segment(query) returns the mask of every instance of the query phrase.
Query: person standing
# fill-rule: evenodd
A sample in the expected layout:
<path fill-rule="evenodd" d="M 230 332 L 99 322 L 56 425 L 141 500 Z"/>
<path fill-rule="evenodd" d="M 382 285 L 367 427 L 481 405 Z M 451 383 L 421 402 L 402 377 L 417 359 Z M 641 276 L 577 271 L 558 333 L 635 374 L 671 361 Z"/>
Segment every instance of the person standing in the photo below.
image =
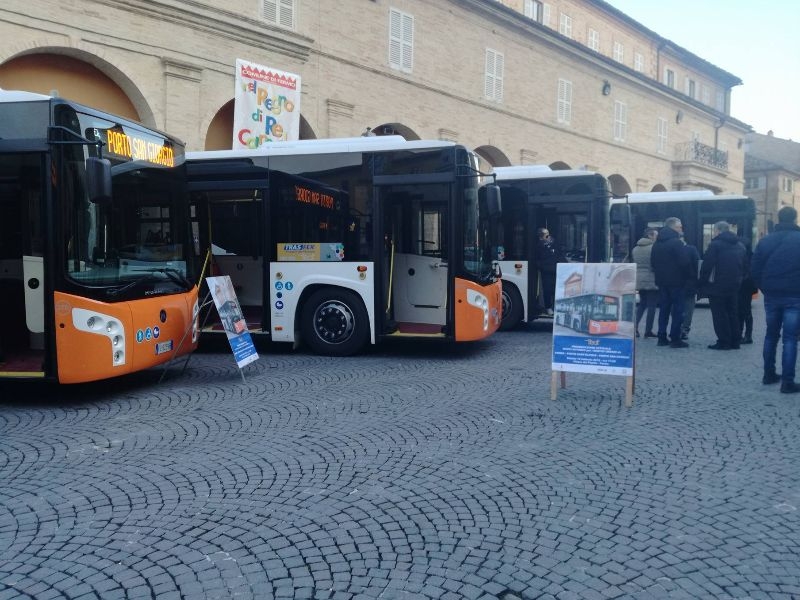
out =
<path fill-rule="evenodd" d="M 690 244 L 686 244 L 685 249 L 689 256 L 689 262 L 690 276 L 687 281 L 684 306 L 684 316 L 681 327 L 681 340 L 688 340 L 688 336 L 691 328 L 695 306 L 697 301 L 698 288 L 697 284 L 698 280 L 698 267 L 700 260 L 699 253 L 696 247 Z M 681 234 L 681 239 L 685 242 L 684 236 Z"/>
<path fill-rule="evenodd" d="M 753 296 L 758 290 L 753 281 L 750 271 L 750 267 L 752 259 L 752 247 L 744 237 L 740 237 L 740 241 L 744 246 L 746 250 L 746 265 L 745 272 L 739 292 L 738 299 L 738 304 L 741 344 L 752 344 L 753 323 L 752 306 L 752 302 Z"/>
<path fill-rule="evenodd" d="M 658 230 L 649 226 L 644 232 L 642 238 L 638 240 L 632 251 L 632 258 L 636 266 L 636 280 L 639 297 L 639 303 L 637 307 L 635 325 L 636 337 L 639 337 L 639 324 L 645 312 L 647 313 L 644 338 L 657 337 L 653 330 L 656 309 L 658 304 L 658 288 L 655 283 L 655 277 L 651 264 L 651 254 L 654 243 L 658 235 Z"/>
<path fill-rule="evenodd" d="M 746 249 L 739 239 L 730 229 L 730 225 L 725 221 L 719 221 L 713 225 L 714 236 L 704 255 L 699 277 L 699 287 L 702 293 L 709 298 L 713 325 L 717 338 L 716 342 L 708 346 L 709 349 L 720 350 L 738 349 L 740 345 L 740 332 L 738 312 L 738 296 L 746 265 Z"/>
<path fill-rule="evenodd" d="M 547 228 L 538 228 L 537 233 L 536 264 L 540 275 L 542 290 L 542 300 L 543 308 L 546 314 L 552 316 L 554 303 L 557 265 L 559 261 L 560 257 L 554 242 Z"/>
<path fill-rule="evenodd" d="M 794 382 L 797 351 L 797 337 L 800 330 L 800 229 L 797 225 L 797 212 L 793 207 L 783 206 L 778 212 L 778 222 L 773 232 L 763 238 L 755 248 L 751 264 L 751 275 L 755 284 L 763 292 L 766 321 L 766 329 L 763 350 L 764 373 L 762 380 L 763 385 L 781 382 L 780 392 L 785 393 L 800 393 L 800 387 Z M 777 345 L 782 329 L 783 335 L 782 358 L 782 373 L 778 375 L 775 369 Z"/>
<path fill-rule="evenodd" d="M 683 317 L 687 282 L 691 275 L 688 254 L 680 237 L 683 228 L 680 219 L 676 217 L 670 217 L 665 220 L 665 225 L 660 229 L 651 254 L 651 262 L 659 292 L 658 345 L 676 348 L 685 348 L 689 345 L 680 338 Z M 667 328 L 671 318 L 670 339 L 667 338 Z"/>

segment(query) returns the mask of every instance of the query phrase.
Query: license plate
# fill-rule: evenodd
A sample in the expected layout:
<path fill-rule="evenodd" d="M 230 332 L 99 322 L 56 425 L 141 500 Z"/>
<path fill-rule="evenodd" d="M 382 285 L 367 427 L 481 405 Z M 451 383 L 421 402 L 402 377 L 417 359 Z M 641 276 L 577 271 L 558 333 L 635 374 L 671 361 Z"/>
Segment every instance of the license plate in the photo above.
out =
<path fill-rule="evenodd" d="M 158 343 L 155 346 L 157 356 L 158 355 L 165 353 L 171 352 L 173 348 L 173 343 L 172 339 L 167 341 Z"/>

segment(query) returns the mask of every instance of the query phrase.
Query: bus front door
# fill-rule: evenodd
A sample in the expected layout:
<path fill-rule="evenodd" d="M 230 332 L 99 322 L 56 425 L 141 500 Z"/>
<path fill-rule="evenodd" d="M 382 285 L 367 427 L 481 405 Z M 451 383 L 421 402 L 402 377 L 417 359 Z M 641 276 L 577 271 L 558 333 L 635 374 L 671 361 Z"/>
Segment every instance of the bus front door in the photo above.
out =
<path fill-rule="evenodd" d="M 387 262 L 390 271 L 386 287 L 388 313 L 387 318 L 396 334 L 444 336 L 447 322 L 449 267 L 446 240 L 448 221 L 447 204 L 436 198 L 448 197 L 449 191 L 447 185 L 415 185 L 411 186 L 392 186 L 384 191 L 384 231 L 391 256 Z"/>

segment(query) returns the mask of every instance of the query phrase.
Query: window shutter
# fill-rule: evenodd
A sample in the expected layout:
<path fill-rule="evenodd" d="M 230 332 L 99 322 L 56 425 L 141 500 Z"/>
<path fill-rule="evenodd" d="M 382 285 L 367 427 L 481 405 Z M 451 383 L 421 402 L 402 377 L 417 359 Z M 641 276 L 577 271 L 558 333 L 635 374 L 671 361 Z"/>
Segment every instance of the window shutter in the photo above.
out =
<path fill-rule="evenodd" d="M 501 53 L 495 53 L 495 71 L 494 73 L 495 77 L 494 100 L 498 102 L 503 102 L 503 85 L 504 63 L 504 55 Z"/>
<path fill-rule="evenodd" d="M 485 85 L 484 96 L 488 99 L 494 99 L 494 93 L 495 87 L 494 80 L 495 58 L 495 52 L 487 48 L 485 58 Z"/>
<path fill-rule="evenodd" d="M 396 67 L 400 67 L 402 59 L 402 15 L 398 11 L 390 10 L 390 29 L 389 52 L 389 60 L 390 66 Z"/>
<path fill-rule="evenodd" d="M 280 6 L 278 24 L 285 27 L 293 29 L 295 24 L 294 19 L 295 8 L 294 5 L 294 0 L 279 0 Z"/>
<path fill-rule="evenodd" d="M 413 68 L 413 38 L 414 22 L 412 16 L 405 14 L 402 17 L 402 69 L 411 72 Z"/>
<path fill-rule="evenodd" d="M 265 20 L 266 20 L 272 23 L 277 23 L 278 19 L 278 13 L 277 0 L 263 0 L 263 11 Z"/>

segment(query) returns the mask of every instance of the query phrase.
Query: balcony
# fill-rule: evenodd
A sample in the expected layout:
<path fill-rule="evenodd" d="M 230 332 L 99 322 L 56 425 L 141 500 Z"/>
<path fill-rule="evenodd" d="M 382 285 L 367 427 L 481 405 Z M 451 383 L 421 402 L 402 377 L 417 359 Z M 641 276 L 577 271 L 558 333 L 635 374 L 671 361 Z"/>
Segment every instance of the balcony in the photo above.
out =
<path fill-rule="evenodd" d="M 681 162 L 691 162 L 718 169 L 724 171 L 728 171 L 728 153 L 711 147 L 697 141 L 692 141 L 676 145 L 676 161 Z"/>

